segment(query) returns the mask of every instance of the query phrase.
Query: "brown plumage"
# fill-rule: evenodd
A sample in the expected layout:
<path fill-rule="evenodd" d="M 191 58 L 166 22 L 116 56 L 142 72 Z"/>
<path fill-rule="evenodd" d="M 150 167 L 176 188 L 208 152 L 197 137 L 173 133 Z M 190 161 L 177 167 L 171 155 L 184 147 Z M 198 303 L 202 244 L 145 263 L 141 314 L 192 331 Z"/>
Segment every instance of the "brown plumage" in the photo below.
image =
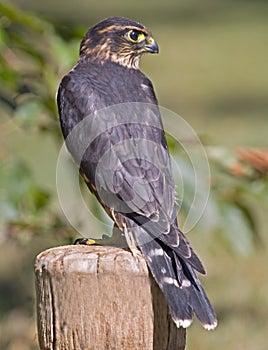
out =
<path fill-rule="evenodd" d="M 187 239 L 179 229 L 176 217 L 175 192 L 169 154 L 160 114 L 152 83 L 139 69 L 140 56 L 146 52 L 157 53 L 158 47 L 149 30 L 139 23 L 120 17 L 113 17 L 102 21 L 91 28 L 81 42 L 79 62 L 61 81 L 57 98 L 62 131 L 68 148 L 77 163 L 88 186 L 125 236 L 134 254 L 136 245 L 144 256 L 153 276 L 166 297 L 172 317 L 177 326 L 189 327 L 195 313 L 205 328 L 212 329 L 217 325 L 215 314 L 195 272 L 205 273 L 203 266 L 191 247 Z"/>

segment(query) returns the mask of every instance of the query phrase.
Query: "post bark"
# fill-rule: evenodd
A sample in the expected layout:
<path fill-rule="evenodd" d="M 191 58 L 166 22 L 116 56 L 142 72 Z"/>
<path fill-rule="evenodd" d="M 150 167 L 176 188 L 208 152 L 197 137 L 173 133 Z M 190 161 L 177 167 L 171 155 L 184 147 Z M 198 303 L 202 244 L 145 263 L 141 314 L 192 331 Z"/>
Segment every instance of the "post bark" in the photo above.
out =
<path fill-rule="evenodd" d="M 37 307 L 37 322 L 40 350 L 165 350 L 180 350 L 185 349 L 186 330 L 182 328 L 177 329 L 169 314 L 167 304 L 159 288 L 149 273 L 144 259 L 141 255 L 134 257 L 130 252 L 120 248 L 97 246 L 82 246 L 77 245 L 52 248 L 40 253 L 36 260 L 35 268 Z"/>

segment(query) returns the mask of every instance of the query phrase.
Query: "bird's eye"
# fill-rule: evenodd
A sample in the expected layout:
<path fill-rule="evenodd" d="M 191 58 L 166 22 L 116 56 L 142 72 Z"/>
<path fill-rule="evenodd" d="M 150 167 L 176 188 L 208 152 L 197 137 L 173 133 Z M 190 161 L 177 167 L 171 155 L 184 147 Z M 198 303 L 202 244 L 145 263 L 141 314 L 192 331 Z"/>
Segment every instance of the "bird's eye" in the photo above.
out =
<path fill-rule="evenodd" d="M 130 30 L 127 34 L 129 40 L 136 43 L 139 42 L 143 41 L 145 38 L 145 37 L 144 33 L 137 30 Z"/>

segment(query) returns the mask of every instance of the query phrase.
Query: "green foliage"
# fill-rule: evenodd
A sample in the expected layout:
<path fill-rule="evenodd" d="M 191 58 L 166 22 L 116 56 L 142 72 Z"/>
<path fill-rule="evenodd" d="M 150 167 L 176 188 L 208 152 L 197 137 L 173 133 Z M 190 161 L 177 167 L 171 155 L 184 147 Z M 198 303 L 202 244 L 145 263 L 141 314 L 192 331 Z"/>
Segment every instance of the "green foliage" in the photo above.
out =
<path fill-rule="evenodd" d="M 1 192 L 1 209 L 0 211 L 3 219 L 8 220 L 22 220 L 30 214 L 34 216 L 38 214 L 47 204 L 49 199 L 49 194 L 46 192 L 35 183 L 31 170 L 27 167 L 25 163 L 17 160 L 4 166 L 0 163 L 0 178 L 3 190 Z"/>
<path fill-rule="evenodd" d="M 229 150 L 223 147 L 209 147 L 208 152 L 213 171 L 212 174 L 213 187 L 212 185 L 212 193 L 216 201 L 220 215 L 221 221 L 219 227 L 224 236 L 231 244 L 234 249 L 238 252 L 245 255 L 251 253 L 255 243 L 260 243 L 259 229 L 257 212 L 259 207 L 268 208 L 268 195 L 267 168 L 268 164 L 267 160 L 268 150 L 263 151 L 251 149 L 235 150 Z M 256 168 L 256 162 L 259 155 L 261 167 L 265 171 L 258 171 L 261 169 Z"/>
<path fill-rule="evenodd" d="M 53 25 L 34 16 L 23 12 L 8 5 L 0 4 L 1 17 L 0 46 L 1 50 L 0 59 L 0 79 L 4 84 L 0 91 L 0 101 L 10 108 L 9 114 L 15 116 L 17 122 L 22 125 L 29 127 L 29 126 L 55 133 L 55 120 L 57 116 L 55 102 L 55 96 L 57 87 L 60 77 L 75 61 L 75 51 L 72 49 L 74 42 L 66 42 L 57 34 Z"/>
<path fill-rule="evenodd" d="M 0 89 L 1 124 L 0 135 L 3 141 L 11 133 L 9 120 L 12 120 L 12 128 L 18 128 L 23 134 L 32 133 L 38 133 L 41 138 L 44 132 L 49 133 L 58 142 L 60 138 L 55 100 L 55 95 L 60 78 L 75 61 L 74 43 L 78 45 L 76 41 L 65 42 L 56 31 L 53 25 L 30 14 L 24 12 L 10 5 L 0 3 L 0 79 L 2 83 Z M 21 233 L 18 237 L 22 236 L 22 231 L 46 231 L 51 227 L 60 228 L 63 224 L 58 215 L 51 215 L 50 211 L 51 195 L 47 189 L 35 179 L 33 165 L 25 159 L 23 147 L 20 155 L 10 153 L 9 147 L 4 142 L 0 157 L 0 184 L 1 232 L 11 232 L 16 228 L 20 228 Z M 36 159 L 37 164 L 41 161 Z"/>

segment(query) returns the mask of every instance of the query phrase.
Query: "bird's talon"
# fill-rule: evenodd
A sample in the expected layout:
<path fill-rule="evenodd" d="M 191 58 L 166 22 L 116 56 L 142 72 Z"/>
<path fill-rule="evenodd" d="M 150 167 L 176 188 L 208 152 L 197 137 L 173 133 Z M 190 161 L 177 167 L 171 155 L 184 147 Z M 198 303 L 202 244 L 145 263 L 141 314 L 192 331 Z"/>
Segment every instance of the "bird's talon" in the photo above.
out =
<path fill-rule="evenodd" d="M 95 245 L 98 243 L 95 240 L 87 238 L 79 238 L 75 240 L 74 245 Z"/>

